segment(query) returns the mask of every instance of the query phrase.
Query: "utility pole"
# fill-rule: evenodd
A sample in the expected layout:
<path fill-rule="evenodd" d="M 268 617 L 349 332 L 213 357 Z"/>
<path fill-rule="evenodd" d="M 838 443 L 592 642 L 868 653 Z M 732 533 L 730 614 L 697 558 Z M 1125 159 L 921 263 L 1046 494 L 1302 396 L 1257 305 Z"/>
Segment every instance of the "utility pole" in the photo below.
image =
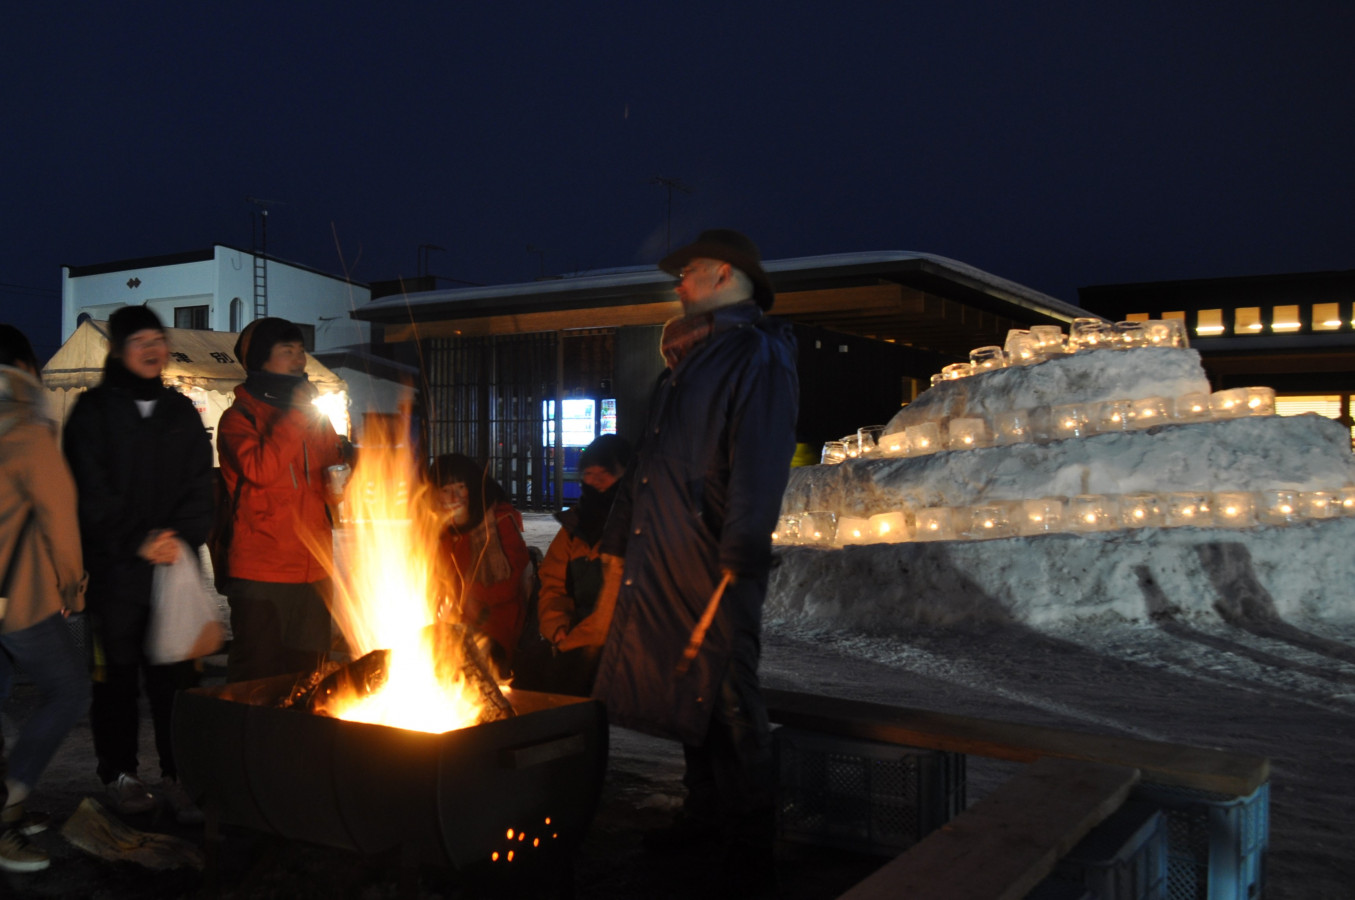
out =
<path fill-rule="evenodd" d="M 648 183 L 665 187 L 667 195 L 667 219 L 665 253 L 671 251 L 671 219 L 673 190 L 686 194 L 692 194 L 694 189 L 676 178 L 664 176 L 655 176 Z"/>
<path fill-rule="evenodd" d="M 539 259 L 539 265 L 538 280 L 544 280 L 544 250 L 528 243 L 526 247 L 527 252 L 537 254 Z"/>
<path fill-rule="evenodd" d="M 428 262 L 429 252 L 434 250 L 445 252 L 445 248 L 441 246 L 429 243 L 425 243 L 418 246 L 418 258 L 417 273 L 419 277 L 427 276 L 429 266 Z"/>

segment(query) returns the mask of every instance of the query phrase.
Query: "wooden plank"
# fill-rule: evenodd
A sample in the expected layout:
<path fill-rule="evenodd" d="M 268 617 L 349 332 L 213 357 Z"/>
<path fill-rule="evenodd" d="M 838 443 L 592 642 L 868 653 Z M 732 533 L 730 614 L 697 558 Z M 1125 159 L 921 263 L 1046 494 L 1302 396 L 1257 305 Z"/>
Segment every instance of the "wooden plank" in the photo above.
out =
<path fill-rule="evenodd" d="M 1052 871 L 1055 865 L 1074 845 L 1122 804 L 1140 775 L 1135 769 L 1047 758 L 1032 765 L 971 808 L 840 896 L 839 900 L 1013 900 L 1023 897 Z"/>
<path fill-rule="evenodd" d="M 1142 769 L 1144 780 L 1237 796 L 1248 796 L 1270 777 L 1268 758 L 1197 747 L 964 716 L 787 691 L 764 690 L 772 722 L 830 734 L 1023 762 L 1052 757 Z"/>

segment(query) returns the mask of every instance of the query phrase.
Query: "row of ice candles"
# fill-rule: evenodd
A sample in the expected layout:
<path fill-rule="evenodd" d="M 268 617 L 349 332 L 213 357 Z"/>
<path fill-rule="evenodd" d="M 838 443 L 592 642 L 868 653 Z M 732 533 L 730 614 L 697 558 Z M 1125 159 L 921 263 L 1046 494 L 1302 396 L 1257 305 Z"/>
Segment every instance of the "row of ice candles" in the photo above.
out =
<path fill-rule="evenodd" d="M 993 345 L 971 349 L 969 362 L 948 365 L 931 377 L 931 386 L 1008 366 L 1029 365 L 1069 353 L 1103 349 L 1130 349 L 1140 347 L 1184 347 L 1188 345 L 1184 320 L 1125 321 L 1112 323 L 1096 318 L 1078 318 L 1073 320 L 1066 339 L 1059 325 L 1037 325 L 1027 329 L 1010 329 L 1003 347 Z"/>
<path fill-rule="evenodd" d="M 1252 492 L 1209 492 L 1133 493 L 1120 495 L 1086 494 L 1070 498 L 1051 497 L 1028 500 L 997 501 L 973 507 L 932 507 L 915 510 L 911 515 L 899 510 L 866 517 L 838 517 L 833 512 L 821 511 L 782 516 L 772 539 L 782 544 L 842 545 L 966 539 L 987 539 L 1052 533 L 1084 533 L 1136 528 L 1185 526 L 1239 528 L 1261 525 L 1283 525 L 1308 520 L 1355 516 L 1355 486 L 1331 491 L 1296 491 L 1281 489 Z"/>
<path fill-rule="evenodd" d="M 1134 400 L 1120 399 L 1091 403 L 1077 403 L 993 413 L 990 421 L 979 417 L 960 417 L 947 421 L 944 434 L 940 422 L 925 422 L 906 427 L 905 431 L 882 434 L 883 426 L 866 426 L 839 441 L 826 442 L 820 460 L 828 465 L 863 456 L 895 457 L 924 455 L 946 449 L 955 450 L 1036 441 L 1083 437 L 1092 434 L 1134 430 L 1172 422 L 1193 422 L 1249 416 L 1269 416 L 1275 413 L 1275 392 L 1269 387 L 1229 388 L 1209 394 L 1192 392 L 1176 398 L 1151 397 Z"/>

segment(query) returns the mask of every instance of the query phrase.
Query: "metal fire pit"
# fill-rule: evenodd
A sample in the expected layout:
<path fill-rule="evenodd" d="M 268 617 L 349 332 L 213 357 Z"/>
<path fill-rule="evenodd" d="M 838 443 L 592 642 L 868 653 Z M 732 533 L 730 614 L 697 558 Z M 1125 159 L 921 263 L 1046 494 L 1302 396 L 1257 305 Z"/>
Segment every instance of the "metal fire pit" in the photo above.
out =
<path fill-rule="evenodd" d="M 603 707 L 597 702 L 566 696 L 520 691 L 507 692 L 517 716 L 440 734 L 353 722 L 273 706 L 296 682 L 292 675 L 179 692 L 173 714 L 173 741 L 180 779 L 190 793 L 219 822 L 365 854 L 399 850 L 407 858 L 468 873 L 553 868 L 577 849 L 597 808 L 606 764 L 608 732 Z"/>

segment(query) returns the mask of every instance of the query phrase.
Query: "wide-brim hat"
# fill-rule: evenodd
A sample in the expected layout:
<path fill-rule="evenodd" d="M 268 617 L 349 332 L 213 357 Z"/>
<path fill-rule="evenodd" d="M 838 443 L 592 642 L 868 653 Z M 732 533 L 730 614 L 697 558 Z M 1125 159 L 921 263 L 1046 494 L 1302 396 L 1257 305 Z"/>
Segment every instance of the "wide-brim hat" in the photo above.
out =
<path fill-rule="evenodd" d="M 694 242 L 671 253 L 659 262 L 659 269 L 675 276 L 692 260 L 702 258 L 726 262 L 745 273 L 753 283 L 753 298 L 764 311 L 771 309 L 774 301 L 774 293 L 770 279 L 762 267 L 760 253 L 755 243 L 742 233 L 729 229 L 711 229 L 702 232 Z"/>

